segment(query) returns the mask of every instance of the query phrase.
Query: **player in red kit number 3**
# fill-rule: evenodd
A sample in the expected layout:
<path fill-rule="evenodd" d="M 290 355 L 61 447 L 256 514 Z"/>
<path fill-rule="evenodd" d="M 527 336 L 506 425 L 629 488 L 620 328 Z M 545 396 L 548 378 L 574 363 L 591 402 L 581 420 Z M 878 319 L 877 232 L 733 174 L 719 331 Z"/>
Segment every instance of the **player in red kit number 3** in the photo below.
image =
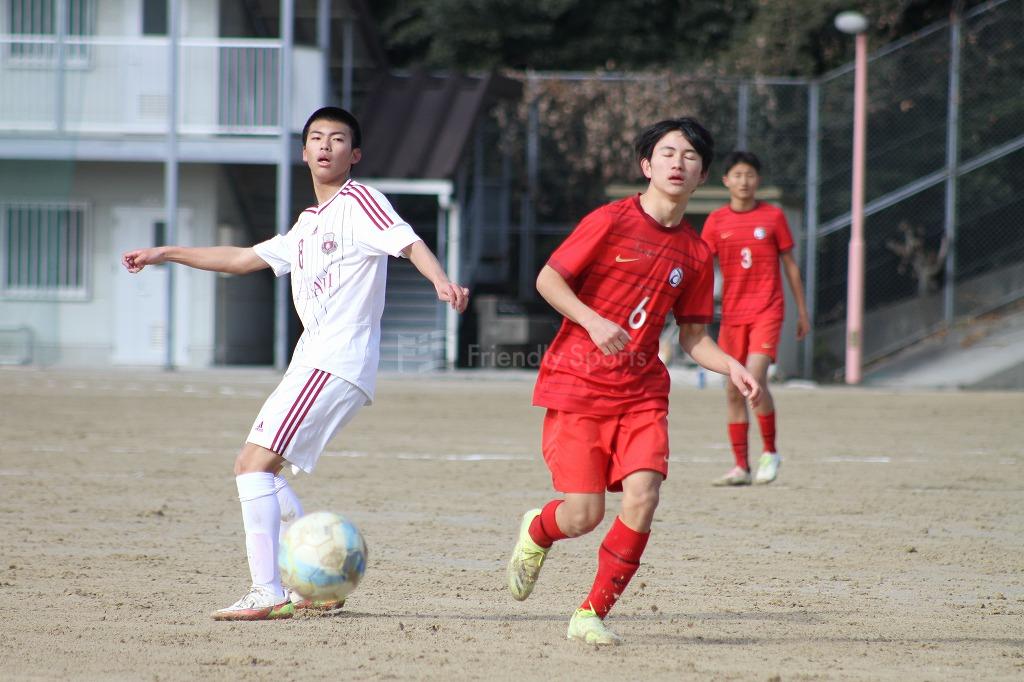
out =
<path fill-rule="evenodd" d="M 758 201 L 755 195 L 759 185 L 760 162 L 754 154 L 740 151 L 726 157 L 724 183 L 730 194 L 730 203 L 710 214 L 703 228 L 702 237 L 718 258 L 723 281 L 721 326 L 718 341 L 721 348 L 742 362 L 764 388 L 763 399 L 755 411 L 764 444 L 754 483 L 770 483 L 776 479 L 781 460 L 775 444 L 776 427 L 774 402 L 767 385 L 768 368 L 775 359 L 784 313 L 784 301 L 780 276 L 780 260 L 798 309 L 797 340 L 804 338 L 810 328 L 799 269 L 792 255 L 793 241 L 784 214 L 778 207 Z M 721 486 L 751 484 L 747 442 L 748 414 L 743 396 L 727 385 L 728 431 L 736 466 L 712 483 Z"/>
<path fill-rule="evenodd" d="M 756 405 L 761 387 L 743 365 L 722 351 L 705 331 L 713 310 L 713 257 L 708 247 L 682 218 L 690 196 L 705 179 L 714 154 L 711 134 L 691 118 L 666 120 L 649 127 L 637 138 L 636 151 L 641 171 L 649 182 L 644 193 L 605 205 L 586 216 L 552 255 L 536 279 L 538 292 L 566 319 L 544 356 L 535 389 L 534 404 L 546 408 L 541 446 L 555 489 L 564 496 L 525 513 L 508 567 L 508 586 L 515 600 L 528 598 L 553 542 L 592 532 L 605 518 L 605 491 L 622 492 L 621 509 L 600 546 L 597 573 L 589 593 L 569 621 L 568 638 L 596 645 L 619 643 L 620 638 L 605 626 L 604 619 L 637 570 L 649 535 L 662 481 L 667 476 L 669 453 L 667 422 L 669 375 L 658 355 L 659 336 L 670 311 L 680 326 L 680 346 L 705 368 L 727 375 L 737 391 Z"/>

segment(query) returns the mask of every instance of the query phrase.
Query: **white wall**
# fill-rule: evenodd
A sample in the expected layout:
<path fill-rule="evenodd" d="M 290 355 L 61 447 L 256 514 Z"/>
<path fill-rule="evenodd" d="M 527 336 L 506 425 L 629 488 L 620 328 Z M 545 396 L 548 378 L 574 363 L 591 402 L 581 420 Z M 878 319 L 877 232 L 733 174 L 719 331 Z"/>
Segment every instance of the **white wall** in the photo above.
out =
<path fill-rule="evenodd" d="M 30 326 L 36 337 L 35 360 L 41 364 L 101 366 L 110 364 L 117 341 L 114 337 L 120 311 L 116 307 L 115 285 L 121 258 L 114 243 L 115 207 L 161 208 L 163 201 L 163 166 L 159 164 L 0 162 L 0 201 L 82 201 L 89 204 L 91 241 L 88 269 L 89 296 L 83 301 L 36 301 L 0 299 L 0 327 Z M 180 365 L 203 368 L 212 364 L 214 340 L 214 274 L 177 267 L 175 276 L 188 299 L 179 302 L 179 328 L 187 330 Z M 180 167 L 180 211 L 191 220 L 191 245 L 216 244 L 216 207 L 219 168 L 211 165 L 184 165 Z"/>

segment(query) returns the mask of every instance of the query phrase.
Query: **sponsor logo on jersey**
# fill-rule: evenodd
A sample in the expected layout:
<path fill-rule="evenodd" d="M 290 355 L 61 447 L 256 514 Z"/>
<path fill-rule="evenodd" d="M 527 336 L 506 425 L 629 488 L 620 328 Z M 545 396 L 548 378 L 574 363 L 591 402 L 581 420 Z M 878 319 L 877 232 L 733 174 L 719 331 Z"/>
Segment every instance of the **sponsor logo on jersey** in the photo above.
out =
<path fill-rule="evenodd" d="M 322 243 L 321 249 L 324 254 L 329 254 L 334 252 L 337 248 L 337 243 L 334 239 L 334 233 L 325 233 Z"/>
<path fill-rule="evenodd" d="M 670 273 L 668 278 L 668 282 L 671 287 L 675 288 L 679 286 L 682 282 L 684 273 L 682 267 L 675 267 Z"/>
<path fill-rule="evenodd" d="M 732 236 L 733 232 L 732 231 L 728 231 L 726 232 L 722 232 L 720 236 L 721 239 L 727 239 Z"/>
<path fill-rule="evenodd" d="M 264 422 L 261 420 L 254 430 L 258 432 L 263 432 L 264 428 Z"/>
<path fill-rule="evenodd" d="M 764 227 L 760 226 L 755 228 L 753 233 L 755 238 L 759 240 L 763 240 L 766 236 L 766 231 Z"/>
<path fill-rule="evenodd" d="M 621 255 L 617 255 L 615 259 L 615 263 L 625 263 L 637 261 L 640 259 L 638 257 L 632 258 L 625 258 Z"/>

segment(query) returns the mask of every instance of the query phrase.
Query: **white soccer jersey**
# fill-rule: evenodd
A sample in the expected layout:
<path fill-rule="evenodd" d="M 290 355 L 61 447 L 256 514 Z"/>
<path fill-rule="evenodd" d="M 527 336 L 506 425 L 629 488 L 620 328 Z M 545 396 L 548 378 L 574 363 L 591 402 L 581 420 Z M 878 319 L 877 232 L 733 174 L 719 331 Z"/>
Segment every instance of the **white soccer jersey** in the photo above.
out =
<path fill-rule="evenodd" d="M 292 362 L 314 367 L 347 380 L 359 387 L 372 401 L 379 361 L 380 321 L 384 306 L 388 255 L 400 257 L 401 251 L 419 239 L 410 225 L 402 220 L 381 192 L 349 179 L 335 195 L 320 205 L 305 209 L 288 234 L 276 236 L 253 247 L 257 254 L 270 265 L 277 277 L 290 272 L 293 303 L 305 328 L 295 348 Z"/>

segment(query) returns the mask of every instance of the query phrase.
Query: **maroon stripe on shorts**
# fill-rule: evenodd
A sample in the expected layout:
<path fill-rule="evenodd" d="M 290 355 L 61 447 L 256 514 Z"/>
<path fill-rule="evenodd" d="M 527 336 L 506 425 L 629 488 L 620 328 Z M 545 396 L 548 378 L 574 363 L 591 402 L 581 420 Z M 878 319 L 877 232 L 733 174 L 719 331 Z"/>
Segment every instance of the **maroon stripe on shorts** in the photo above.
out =
<path fill-rule="evenodd" d="M 275 436 L 271 450 L 278 454 L 283 454 L 285 445 L 281 444 L 290 440 L 288 434 L 292 429 L 294 421 L 298 414 L 303 412 L 305 402 L 312 391 L 320 392 L 316 385 L 325 373 L 318 369 L 313 372 L 291 407 Z"/>
<path fill-rule="evenodd" d="M 313 391 L 309 397 L 307 402 L 302 411 L 297 417 L 294 422 L 294 428 L 291 428 L 282 446 L 281 453 L 285 452 L 290 444 L 295 434 L 301 425 L 312 406 L 326 384 L 331 377 L 328 373 L 322 372 L 320 381 L 313 387 Z"/>

